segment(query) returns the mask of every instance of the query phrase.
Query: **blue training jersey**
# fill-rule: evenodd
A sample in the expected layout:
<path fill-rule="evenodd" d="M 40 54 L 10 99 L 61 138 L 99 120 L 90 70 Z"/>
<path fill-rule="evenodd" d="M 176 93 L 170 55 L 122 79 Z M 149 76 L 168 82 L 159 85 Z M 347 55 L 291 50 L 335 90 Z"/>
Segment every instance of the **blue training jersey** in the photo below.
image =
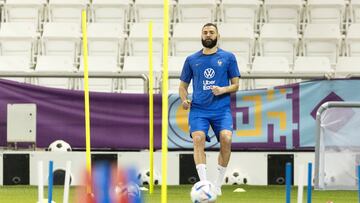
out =
<path fill-rule="evenodd" d="M 240 77 L 240 74 L 235 56 L 231 53 L 218 48 L 217 52 L 213 54 L 207 55 L 203 54 L 201 50 L 191 55 L 186 58 L 180 78 L 180 80 L 189 84 L 193 80 L 192 108 L 197 108 L 207 110 L 220 110 L 230 107 L 230 95 L 229 93 L 217 96 L 214 95 L 211 90 L 211 88 L 213 85 L 222 87 L 231 85 L 230 84 L 229 80 L 235 77 Z"/>

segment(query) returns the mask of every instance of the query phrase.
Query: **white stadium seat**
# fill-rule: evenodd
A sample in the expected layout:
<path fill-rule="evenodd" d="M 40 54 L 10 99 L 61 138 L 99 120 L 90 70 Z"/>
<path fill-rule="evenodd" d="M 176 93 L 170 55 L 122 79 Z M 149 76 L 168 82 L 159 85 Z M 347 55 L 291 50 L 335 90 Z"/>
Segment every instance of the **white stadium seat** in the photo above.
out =
<path fill-rule="evenodd" d="M 183 66 L 187 56 L 170 56 L 168 59 L 168 69 L 169 73 L 176 74 L 180 75 L 183 68 Z"/>
<path fill-rule="evenodd" d="M 345 39 L 346 54 L 349 56 L 360 56 L 360 24 L 356 24 L 354 23 L 349 26 L 346 38 Z"/>
<path fill-rule="evenodd" d="M 4 8 L 3 11 L 4 17 L 3 21 L 8 22 L 31 22 L 39 31 L 40 29 L 41 23 L 44 19 L 44 14 L 45 10 L 44 9 L 46 4 L 46 0 L 25 0 L 27 1 L 19 0 L 6 0 L 6 4 L 4 4 Z"/>
<path fill-rule="evenodd" d="M 149 72 L 149 60 L 147 56 L 126 56 L 124 59 L 124 64 L 122 72 L 130 74 L 138 75 L 139 76 L 142 74 L 148 74 Z M 139 78 L 131 78 L 127 79 L 123 79 L 121 92 L 128 93 L 145 93 L 144 88 L 144 80 Z M 161 59 L 157 57 L 153 57 L 153 66 L 154 74 L 157 75 L 160 73 L 161 69 Z"/>
<path fill-rule="evenodd" d="M 41 55 L 64 55 L 76 57 L 80 54 L 80 38 L 81 34 L 80 27 L 75 23 L 45 23 L 44 26 L 44 31 L 41 40 L 41 45 L 42 49 L 41 51 Z"/>
<path fill-rule="evenodd" d="M 341 52 L 341 46 L 342 38 L 339 26 L 335 24 L 308 24 L 304 31 L 302 48 L 305 56 L 324 56 L 328 57 L 332 65 L 336 65 L 337 58 Z"/>
<path fill-rule="evenodd" d="M 183 67 L 184 63 L 186 59 L 186 56 L 170 56 L 168 59 L 168 68 L 169 74 L 179 75 L 180 77 Z M 169 93 L 178 93 L 179 82 L 180 82 L 178 78 L 174 79 L 169 79 Z M 190 90 L 190 85 L 189 88 Z"/>
<path fill-rule="evenodd" d="M 126 35 L 124 32 L 123 27 L 118 24 L 114 23 L 89 23 L 87 28 L 88 46 L 88 54 L 96 56 L 112 56 L 120 62 L 120 56 L 124 54 L 125 41 Z"/>
<path fill-rule="evenodd" d="M 359 23 L 360 21 L 360 0 L 351 0 L 349 5 L 350 9 L 349 18 L 350 18 L 352 23 Z"/>
<path fill-rule="evenodd" d="M 34 57 L 36 53 L 37 49 L 37 40 L 39 36 L 33 23 L 31 22 L 23 22 L 25 23 L 17 22 L 10 23 L 2 23 L 0 30 L 0 71 L 30 71 L 34 66 Z M 24 82 L 30 82 L 30 80 L 22 78 L 8 78 L 15 81 Z"/>
<path fill-rule="evenodd" d="M 237 63 L 241 76 L 248 75 L 250 74 L 250 66 L 249 62 L 247 58 L 244 58 L 241 54 L 240 56 L 235 54 L 235 55 L 237 62 Z M 249 79 L 242 79 L 241 77 L 240 82 L 240 87 L 238 87 L 242 90 L 249 89 L 251 88 L 250 81 Z"/>
<path fill-rule="evenodd" d="M 130 0 L 92 0 L 91 9 L 91 13 L 92 13 L 91 17 L 93 22 L 100 22 L 115 23 L 119 23 L 125 29 L 127 29 L 127 24 L 130 18 L 130 8 L 132 4 Z"/>
<path fill-rule="evenodd" d="M 90 3 L 89 0 L 49 0 L 47 14 L 48 18 L 47 16 L 49 22 L 66 22 L 77 23 L 80 27 L 81 21 L 81 14 L 83 9 L 87 9 L 88 4 Z"/>
<path fill-rule="evenodd" d="M 345 10 L 345 1 L 343 0 L 308 0 L 307 3 L 306 13 L 306 17 L 309 23 L 319 23 L 332 24 L 336 24 L 340 27 L 341 24 L 344 18 Z"/>
<path fill-rule="evenodd" d="M 0 55 L 3 56 L 0 60 L 4 60 L 0 62 L 5 65 L 9 63 L 17 67 L 24 67 L 21 69 L 28 69 L 33 68 L 34 64 L 34 57 L 37 51 L 39 33 L 36 32 L 36 29 L 31 22 L 20 23 L 19 21 L 15 23 L 2 23 L 0 31 Z M 18 56 L 19 60 L 16 59 L 16 56 Z M 13 57 L 6 57 L 8 56 L 15 56 Z"/>
<path fill-rule="evenodd" d="M 139 56 L 144 55 L 148 55 L 149 26 L 149 24 L 147 23 L 135 23 L 130 27 L 129 42 L 129 55 Z M 160 23 L 153 23 L 152 37 L 153 43 L 153 54 L 156 55 L 161 55 L 162 51 L 163 33 L 163 25 Z"/>
<path fill-rule="evenodd" d="M 294 67 L 292 72 L 299 75 L 303 74 L 310 75 L 319 76 L 332 73 L 334 71 L 331 68 L 330 60 L 326 57 L 298 57 L 295 61 Z"/>
<path fill-rule="evenodd" d="M 4 71 L 17 72 L 31 72 L 34 70 L 30 68 L 34 65 L 29 62 L 29 57 L 27 56 L 18 55 L 6 56 L 1 55 L 0 58 L 0 72 Z M 30 78 L 16 77 L 12 77 L 6 78 L 8 77 L 2 77 L 5 79 L 21 82 L 31 83 L 31 79 Z"/>
<path fill-rule="evenodd" d="M 41 55 L 37 57 L 37 61 L 35 69 L 36 72 L 43 73 L 64 72 L 74 72 L 77 70 L 76 66 L 76 62 L 74 61 L 74 57 L 70 56 L 47 56 Z M 72 78 L 56 78 L 40 77 L 36 79 L 36 83 L 39 85 L 43 86 L 59 88 L 72 89 L 74 89 L 74 81 L 76 81 Z"/>
<path fill-rule="evenodd" d="M 191 54 L 202 49 L 201 40 L 201 28 L 202 30 L 203 23 L 178 23 L 176 24 L 175 24 L 173 29 L 172 46 L 172 55 L 178 56 L 182 56 Z"/>
<path fill-rule="evenodd" d="M 117 61 L 115 57 L 109 56 L 88 56 L 88 70 L 89 74 L 96 72 L 111 73 L 116 73 L 121 71 L 121 70 Z M 119 91 L 120 86 L 119 81 L 120 83 L 120 80 L 115 78 L 89 78 L 89 90 L 91 91 L 106 92 L 115 92 Z M 83 72 L 84 70 L 84 64 L 83 57 L 81 57 L 80 63 L 80 67 L 79 71 Z M 81 79 L 77 85 L 79 86 L 79 89 L 83 89 L 83 80 Z"/>
<path fill-rule="evenodd" d="M 231 22 L 244 23 L 249 24 L 255 27 L 258 17 L 260 9 L 260 1 L 256 0 L 222 0 L 222 2 L 220 5 L 220 17 L 222 21 L 227 23 Z"/>
<path fill-rule="evenodd" d="M 0 31 L 1 55 L 27 55 L 30 59 L 37 50 L 37 40 L 40 34 L 36 30 L 32 23 L 27 22 L 23 23 L 19 22 L 12 23 L 2 23 Z"/>
<path fill-rule="evenodd" d="M 150 20 L 154 22 L 162 22 L 163 20 L 163 0 L 136 0 L 134 4 L 134 13 L 135 21 L 138 22 L 149 22 Z M 173 10 L 174 4 L 175 3 L 171 0 L 169 2 L 169 14 L 170 22 L 173 20 L 174 16 Z"/>
<path fill-rule="evenodd" d="M 264 17 L 266 22 L 271 23 L 290 23 L 296 25 L 298 29 L 299 28 L 303 13 L 303 1 L 301 0 L 265 0 L 264 3 Z"/>
<path fill-rule="evenodd" d="M 219 33 L 220 35 L 219 46 L 225 50 L 232 52 L 236 55 L 241 57 L 247 60 L 247 64 L 250 64 L 254 51 L 254 42 L 255 38 L 253 26 L 249 24 L 235 23 L 223 23 L 218 26 Z"/>
<path fill-rule="evenodd" d="M 250 74 L 255 76 L 258 75 L 267 75 L 269 76 L 279 74 L 289 74 L 290 70 L 289 63 L 286 57 L 265 57 L 257 56 L 254 60 Z M 281 79 L 255 79 L 254 82 L 255 82 L 254 87 L 257 88 L 267 88 L 280 85 L 283 85 L 287 83 L 287 80 Z"/>
<path fill-rule="evenodd" d="M 338 77 L 359 77 L 360 75 L 360 66 L 359 68 L 360 61 L 360 57 L 339 57 L 338 62 L 336 65 L 335 72 L 335 76 Z"/>
<path fill-rule="evenodd" d="M 195 0 L 197 1 L 189 0 L 178 0 L 177 13 L 178 18 L 180 22 L 215 22 L 216 20 L 216 10 L 217 6 L 215 0 Z"/>
<path fill-rule="evenodd" d="M 289 63 L 293 65 L 295 57 L 297 54 L 299 38 L 297 33 L 297 29 L 296 25 L 292 24 L 285 24 L 265 23 L 261 28 L 259 42 L 259 51 L 262 56 L 281 56 L 286 57 Z"/>

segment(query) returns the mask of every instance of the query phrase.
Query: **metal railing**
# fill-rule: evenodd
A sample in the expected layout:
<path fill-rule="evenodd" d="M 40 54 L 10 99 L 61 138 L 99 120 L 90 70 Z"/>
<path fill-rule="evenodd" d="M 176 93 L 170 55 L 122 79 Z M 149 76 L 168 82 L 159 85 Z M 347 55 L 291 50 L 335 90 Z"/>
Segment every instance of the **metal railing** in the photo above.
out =
<path fill-rule="evenodd" d="M 12 77 L 16 78 L 19 77 L 30 77 L 51 78 L 82 78 L 84 77 L 84 73 L 82 71 L 76 72 L 51 71 L 47 72 L 44 71 L 40 72 L 34 72 L 28 71 L 30 72 L 22 71 L 24 72 L 18 71 L 0 71 L 0 77 Z M 147 74 L 125 73 L 127 72 L 89 72 L 88 76 L 90 77 L 88 78 L 111 78 L 132 79 L 142 79 L 144 84 L 143 89 L 146 94 L 149 90 L 149 79 Z"/>

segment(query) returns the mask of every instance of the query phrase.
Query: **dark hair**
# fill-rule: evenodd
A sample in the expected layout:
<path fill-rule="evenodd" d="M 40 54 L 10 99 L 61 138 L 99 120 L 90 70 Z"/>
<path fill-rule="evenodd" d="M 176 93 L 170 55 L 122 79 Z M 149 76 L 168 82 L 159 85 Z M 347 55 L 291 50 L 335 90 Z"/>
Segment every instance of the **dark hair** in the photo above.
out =
<path fill-rule="evenodd" d="M 202 29 L 203 31 L 204 27 L 208 27 L 211 26 L 215 27 L 217 32 L 218 32 L 218 29 L 216 24 L 212 23 L 205 23 L 207 24 L 203 25 Z"/>

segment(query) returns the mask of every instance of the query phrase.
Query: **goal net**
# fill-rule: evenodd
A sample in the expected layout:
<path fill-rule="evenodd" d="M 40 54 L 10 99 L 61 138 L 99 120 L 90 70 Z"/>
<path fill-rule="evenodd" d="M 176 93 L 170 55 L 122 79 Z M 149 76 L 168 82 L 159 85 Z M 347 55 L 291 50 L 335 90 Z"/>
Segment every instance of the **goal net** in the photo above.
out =
<path fill-rule="evenodd" d="M 318 128 L 316 145 L 315 150 L 315 189 L 326 190 L 356 190 L 358 186 L 357 167 L 360 163 L 360 103 L 338 102 L 329 102 L 322 105 L 319 109 L 317 115 L 317 120 Z"/>

